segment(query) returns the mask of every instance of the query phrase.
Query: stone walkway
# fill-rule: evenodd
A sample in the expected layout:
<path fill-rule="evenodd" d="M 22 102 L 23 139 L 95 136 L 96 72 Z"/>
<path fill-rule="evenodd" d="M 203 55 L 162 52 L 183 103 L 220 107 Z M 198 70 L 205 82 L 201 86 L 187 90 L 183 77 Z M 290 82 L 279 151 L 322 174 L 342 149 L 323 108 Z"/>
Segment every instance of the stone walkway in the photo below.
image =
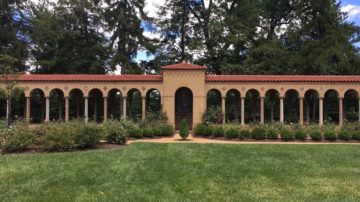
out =
<path fill-rule="evenodd" d="M 360 145 L 360 142 L 353 142 L 351 141 L 347 142 L 341 141 L 331 142 L 325 141 L 319 142 L 315 142 L 310 140 L 304 141 L 289 141 L 289 142 L 278 140 L 277 141 L 269 140 L 256 141 L 252 140 L 229 140 L 224 138 L 220 139 L 215 139 L 199 137 L 193 137 L 191 134 L 186 141 L 182 140 L 179 134 L 175 134 L 173 137 L 153 138 L 135 139 L 131 139 L 127 141 L 127 144 L 130 144 L 136 142 L 162 143 L 202 143 L 209 144 L 207 143 L 214 144 L 289 144 L 287 145 L 296 144 L 347 144 Z"/>

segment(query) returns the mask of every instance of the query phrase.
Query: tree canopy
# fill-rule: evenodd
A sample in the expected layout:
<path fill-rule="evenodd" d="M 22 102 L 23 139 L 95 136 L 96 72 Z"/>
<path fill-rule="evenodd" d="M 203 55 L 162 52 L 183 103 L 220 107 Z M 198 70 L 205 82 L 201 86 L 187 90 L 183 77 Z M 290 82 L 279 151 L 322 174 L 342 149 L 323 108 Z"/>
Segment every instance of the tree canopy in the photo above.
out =
<path fill-rule="evenodd" d="M 291 1 L 285 0 L 165 0 L 163 4 L 159 5 L 155 17 L 144 10 L 149 1 L 142 0 L 59 0 L 55 3 L 48 0 L 41 0 L 35 4 L 30 1 L 16 0 L 4 0 L 0 4 L 0 55 L 7 55 L 17 60 L 13 65 L 20 71 L 29 70 L 33 73 L 56 73 L 69 74 L 80 73 L 97 74 L 110 73 L 120 66 L 122 74 L 149 74 L 159 72 L 160 66 L 185 60 L 207 66 L 209 73 L 224 74 L 360 74 L 360 62 L 359 49 L 356 45 L 360 39 L 360 27 L 347 19 L 347 13 L 341 12 L 341 2 L 334 0 L 295 0 Z M 147 61 L 137 61 L 139 53 L 151 55 Z"/>

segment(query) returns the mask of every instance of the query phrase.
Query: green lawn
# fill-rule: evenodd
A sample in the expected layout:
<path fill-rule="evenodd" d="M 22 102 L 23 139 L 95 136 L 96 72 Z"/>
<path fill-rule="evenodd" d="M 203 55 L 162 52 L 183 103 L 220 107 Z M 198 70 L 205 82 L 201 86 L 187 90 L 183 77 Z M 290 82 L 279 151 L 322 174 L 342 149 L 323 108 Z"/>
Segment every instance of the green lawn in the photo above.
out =
<path fill-rule="evenodd" d="M 360 145 L 237 145 L 203 144 L 168 144 L 134 143 L 128 146 L 113 150 L 44 154 L 25 154 L 0 156 L 0 201 L 159 201 L 257 201 L 261 200 L 282 201 L 360 201 Z"/>

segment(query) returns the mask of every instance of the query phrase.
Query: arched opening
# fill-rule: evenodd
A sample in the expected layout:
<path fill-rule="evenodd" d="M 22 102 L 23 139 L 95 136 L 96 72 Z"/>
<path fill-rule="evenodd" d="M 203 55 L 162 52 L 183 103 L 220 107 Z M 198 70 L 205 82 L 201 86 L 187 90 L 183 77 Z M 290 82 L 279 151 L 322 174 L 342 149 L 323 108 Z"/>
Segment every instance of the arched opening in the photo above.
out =
<path fill-rule="evenodd" d="M 146 113 L 159 114 L 161 111 L 161 98 L 160 91 L 156 89 L 151 89 L 147 91 L 146 96 Z"/>
<path fill-rule="evenodd" d="M 344 100 L 343 105 L 344 103 L 344 109 L 343 109 L 345 117 L 344 115 L 344 117 L 345 121 L 350 122 L 359 121 L 359 103 L 358 98 L 359 100 L 358 93 L 354 90 L 349 90 L 345 92 L 344 96 Z"/>
<path fill-rule="evenodd" d="M 245 101 L 245 109 L 246 107 L 245 114 L 245 121 L 248 122 L 260 122 L 260 95 L 258 91 L 254 89 L 250 89 L 252 90 L 247 91 Z"/>
<path fill-rule="evenodd" d="M 189 128 L 192 128 L 193 118 L 193 96 L 192 92 L 189 88 L 185 87 L 182 87 L 177 90 L 175 94 L 175 128 L 179 130 L 179 126 L 182 119 L 186 119 L 188 123 Z"/>
<path fill-rule="evenodd" d="M 30 122 L 33 123 L 39 123 L 45 120 L 45 103 L 44 92 L 40 89 L 35 89 L 31 91 L 30 96 Z"/>
<path fill-rule="evenodd" d="M 225 102 L 225 106 L 226 110 L 225 119 L 230 122 L 238 123 L 241 118 L 241 104 L 240 93 L 239 91 L 235 89 L 232 89 L 227 92 Z"/>
<path fill-rule="evenodd" d="M 284 121 L 285 121 L 289 123 L 295 123 L 299 121 L 300 110 L 299 107 L 299 93 L 295 90 L 294 89 L 290 89 L 285 93 L 284 102 Z"/>
<path fill-rule="evenodd" d="M 5 97 L 5 93 L 6 93 L 4 89 L 0 89 L 1 93 L 0 91 L 0 94 L 4 96 L 0 96 L 0 119 L 6 119 L 7 117 L 7 101 Z"/>
<path fill-rule="evenodd" d="M 318 120 L 319 108 L 319 104 L 318 99 L 319 95 L 318 95 L 317 91 L 311 89 L 307 91 L 306 91 L 304 100 L 305 110 L 305 122 L 306 124 L 310 124 L 312 122 L 317 122 Z"/>
<path fill-rule="evenodd" d="M 22 120 L 25 118 L 26 114 L 26 100 L 24 92 L 24 90 L 20 88 L 16 88 L 14 92 L 15 96 L 12 97 L 11 102 L 11 107 L 12 121 L 21 120 Z"/>
<path fill-rule="evenodd" d="M 69 96 L 69 118 L 70 120 L 75 119 L 80 119 L 84 117 L 84 99 L 82 91 L 79 89 L 74 89 L 70 91 Z"/>
<path fill-rule="evenodd" d="M 280 120 L 280 109 L 279 105 L 280 105 L 279 97 L 279 93 L 274 89 L 271 89 L 267 91 L 265 95 L 264 106 L 265 110 L 264 119 L 265 117 L 265 122 L 270 122 L 272 123 L 276 121 Z"/>
<path fill-rule="evenodd" d="M 207 110 L 211 108 L 215 108 L 220 107 L 221 109 L 221 104 L 222 100 L 220 91 L 216 89 L 212 89 L 208 91 L 207 96 Z"/>
<path fill-rule="evenodd" d="M 108 94 L 108 106 L 107 104 L 108 110 L 108 118 L 113 119 L 120 119 L 122 114 L 122 105 L 123 107 L 122 98 L 122 94 L 120 90 L 116 89 L 111 89 Z"/>
<path fill-rule="evenodd" d="M 132 89 L 128 92 L 127 97 L 128 100 L 127 105 L 127 116 L 128 118 L 133 120 L 134 121 L 140 121 L 142 118 L 142 100 L 141 93 L 139 90 L 135 89 Z"/>
<path fill-rule="evenodd" d="M 104 104 L 103 95 L 100 89 L 92 89 L 89 93 L 89 120 L 97 122 L 102 122 L 104 117 L 103 116 L 104 112 L 103 108 Z"/>
<path fill-rule="evenodd" d="M 327 90 L 324 97 L 324 104 L 323 102 L 324 107 L 323 112 L 324 121 L 327 122 L 334 122 L 338 123 L 339 121 L 339 106 L 338 95 L 337 91 L 333 90 Z"/>
<path fill-rule="evenodd" d="M 64 120 L 65 114 L 65 108 L 64 93 L 59 89 L 53 89 L 50 93 L 50 119 L 51 121 L 55 121 Z"/>

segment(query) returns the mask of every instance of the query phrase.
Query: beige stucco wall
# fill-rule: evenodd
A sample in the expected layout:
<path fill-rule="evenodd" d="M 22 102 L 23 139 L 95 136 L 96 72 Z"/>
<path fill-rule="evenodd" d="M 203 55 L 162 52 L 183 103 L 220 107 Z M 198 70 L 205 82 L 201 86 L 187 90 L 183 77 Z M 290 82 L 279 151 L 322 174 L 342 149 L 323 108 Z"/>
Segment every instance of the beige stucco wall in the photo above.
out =
<path fill-rule="evenodd" d="M 187 87 L 193 92 L 193 126 L 201 121 L 202 115 L 206 109 L 206 96 L 209 90 L 216 89 L 220 92 L 222 97 L 225 97 L 228 91 L 234 89 L 240 92 L 240 97 L 245 97 L 247 92 L 252 89 L 258 90 L 260 97 L 264 97 L 267 91 L 274 89 L 279 93 L 280 97 L 284 97 L 288 90 L 296 90 L 302 99 L 308 90 L 312 89 L 318 92 L 319 97 L 323 97 L 328 90 L 335 90 L 341 98 L 349 90 L 355 90 L 359 95 L 360 89 L 360 83 L 338 82 L 205 82 L 205 70 L 165 70 L 163 73 L 163 81 L 153 82 L 39 82 L 23 82 L 19 85 L 25 88 L 25 96 L 29 97 L 31 92 L 35 89 L 41 89 L 46 97 L 50 96 L 50 92 L 55 89 L 59 89 L 63 92 L 65 97 L 68 97 L 70 92 L 74 89 L 78 89 L 82 91 L 84 96 L 87 97 L 92 89 L 98 89 L 102 92 L 104 97 L 107 97 L 109 91 L 113 89 L 121 90 L 122 96 L 126 97 L 128 92 L 133 89 L 138 89 L 141 93 L 142 97 L 145 97 L 147 92 L 151 89 L 156 89 L 160 91 L 163 110 L 167 113 L 169 123 L 175 126 L 175 94 L 178 89 L 182 87 Z"/>

